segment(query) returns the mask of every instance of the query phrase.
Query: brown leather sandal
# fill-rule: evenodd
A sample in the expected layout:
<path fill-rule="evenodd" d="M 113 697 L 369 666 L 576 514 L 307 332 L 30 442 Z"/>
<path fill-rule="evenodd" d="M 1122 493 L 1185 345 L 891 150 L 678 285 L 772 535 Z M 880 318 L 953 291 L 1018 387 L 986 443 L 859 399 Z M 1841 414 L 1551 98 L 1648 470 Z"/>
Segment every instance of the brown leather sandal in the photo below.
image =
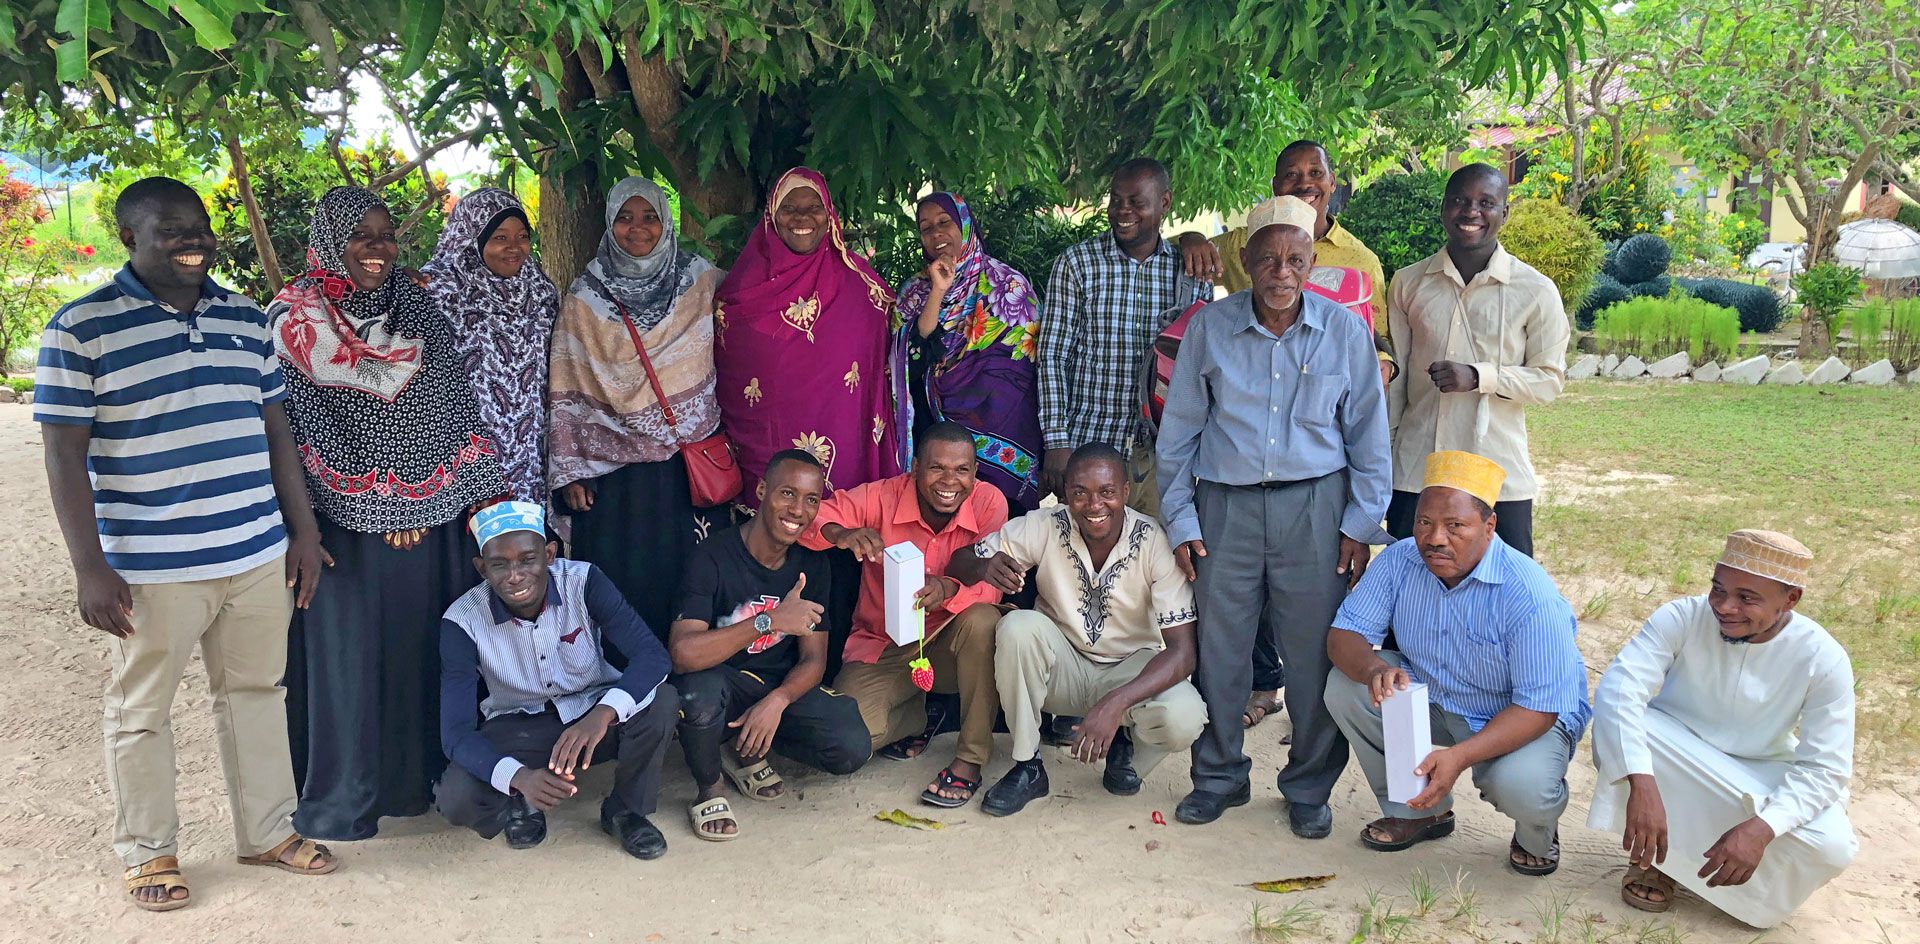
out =
<path fill-rule="evenodd" d="M 1376 820 L 1364 828 L 1360 836 L 1362 844 L 1373 851 L 1391 852 L 1404 850 L 1427 840 L 1442 838 L 1454 832 L 1455 824 L 1454 813 L 1450 810 L 1436 816 L 1413 819 L 1386 817 Z M 1373 834 L 1375 829 L 1389 837 L 1385 840 L 1376 839 Z"/>
<path fill-rule="evenodd" d="M 239 864 L 271 867 L 295 874 L 316 876 L 328 874 L 338 869 L 339 863 L 327 847 L 295 833 L 273 848 L 255 856 L 239 856 Z M 297 849 L 291 861 L 283 861 L 282 858 L 290 848 Z"/>
<path fill-rule="evenodd" d="M 1251 693 L 1244 709 L 1242 717 L 1243 726 L 1249 729 L 1259 724 L 1269 716 L 1279 714 L 1285 707 L 1277 692 L 1256 691 Z"/>
<path fill-rule="evenodd" d="M 192 901 L 189 889 L 189 897 L 175 899 L 172 892 L 177 889 L 188 890 L 188 886 L 181 873 L 176 856 L 161 856 L 140 865 L 127 868 L 123 875 L 126 891 L 132 903 L 140 909 L 153 912 L 166 912 L 187 906 Z M 165 896 L 157 900 L 144 899 L 135 894 L 140 888 L 159 887 L 165 889 Z"/>
<path fill-rule="evenodd" d="M 1623 879 L 1621 892 L 1622 900 L 1631 907 L 1651 913 L 1664 913 L 1671 907 L 1675 894 L 1675 883 L 1673 879 L 1656 869 L 1646 869 L 1630 865 Z M 1647 897 L 1644 892 L 1636 895 L 1635 888 L 1643 888 L 1660 894 L 1664 897 L 1657 901 Z"/>

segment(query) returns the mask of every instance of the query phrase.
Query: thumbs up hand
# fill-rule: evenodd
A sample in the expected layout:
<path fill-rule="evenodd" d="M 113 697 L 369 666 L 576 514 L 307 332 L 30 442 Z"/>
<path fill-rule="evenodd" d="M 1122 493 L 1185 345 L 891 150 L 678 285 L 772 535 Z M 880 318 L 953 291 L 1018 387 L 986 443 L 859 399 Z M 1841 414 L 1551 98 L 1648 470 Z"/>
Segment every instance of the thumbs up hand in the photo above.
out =
<path fill-rule="evenodd" d="M 774 631 L 790 636 L 803 636 L 811 634 L 824 617 L 824 608 L 818 603 L 805 599 L 802 595 L 807 583 L 806 574 L 802 573 L 792 589 L 770 613 Z"/>

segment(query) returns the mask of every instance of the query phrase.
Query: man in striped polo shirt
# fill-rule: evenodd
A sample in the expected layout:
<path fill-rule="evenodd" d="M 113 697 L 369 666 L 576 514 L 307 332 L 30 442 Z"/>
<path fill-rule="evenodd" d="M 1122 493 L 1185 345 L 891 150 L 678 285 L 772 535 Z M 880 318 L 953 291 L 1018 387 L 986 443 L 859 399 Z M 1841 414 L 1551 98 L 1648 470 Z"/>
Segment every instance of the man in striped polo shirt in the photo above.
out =
<path fill-rule="evenodd" d="M 295 803 L 282 687 L 291 607 L 311 600 L 325 557 L 282 402 L 285 392 L 264 315 L 252 301 L 211 281 L 216 242 L 201 197 L 180 181 L 155 176 L 129 185 L 118 199 L 115 218 L 130 260 L 113 281 L 62 307 L 44 333 L 35 384 L 35 419 L 43 424 L 45 457 L 54 507 L 75 571 L 82 619 L 112 636 L 104 718 L 108 777 L 116 805 L 114 841 L 132 903 L 149 911 L 173 910 L 188 904 L 188 890 L 178 865 L 171 702 L 198 641 L 212 691 L 240 861 L 303 874 L 331 873 L 338 863 L 326 849 L 295 834 L 290 819 Z"/>
<path fill-rule="evenodd" d="M 1540 565 L 1498 538 L 1496 504 L 1506 472 L 1491 459 L 1457 450 L 1429 454 L 1411 536 L 1390 546 L 1375 559 L 1334 617 L 1326 648 L 1333 664 L 1324 693 L 1327 708 L 1347 739 L 1385 815 L 1362 830 L 1362 844 L 1377 851 L 1398 851 L 1454 831 L 1451 791 L 1468 768 L 1485 800 L 1516 823 L 1507 861 L 1521 875 L 1543 876 L 1556 871 L 1560 856 L 1557 824 L 1569 800 L 1565 772 L 1591 714 L 1583 658 L 1575 642 L 1576 624 L 1570 606 Z M 1427 786 L 1405 803 L 1390 800 L 1381 702 L 1413 683 L 1426 685 L 1433 750 L 1413 768 Z M 1376 651 L 1391 623 L 1400 651 Z"/>

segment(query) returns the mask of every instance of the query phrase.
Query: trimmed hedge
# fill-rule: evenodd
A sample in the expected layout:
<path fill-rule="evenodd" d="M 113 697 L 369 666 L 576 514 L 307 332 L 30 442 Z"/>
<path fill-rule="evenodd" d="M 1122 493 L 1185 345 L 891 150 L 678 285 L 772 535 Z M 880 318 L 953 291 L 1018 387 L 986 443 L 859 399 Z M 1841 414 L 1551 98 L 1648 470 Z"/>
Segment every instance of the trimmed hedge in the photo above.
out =
<path fill-rule="evenodd" d="M 1440 224 L 1439 215 L 1447 174 L 1439 171 L 1424 171 L 1419 173 L 1386 175 L 1355 193 L 1339 217 L 1340 224 L 1357 237 L 1378 255 L 1386 272 L 1392 273 L 1437 252 L 1444 244 L 1445 236 Z"/>
<path fill-rule="evenodd" d="M 1564 310 L 1574 310 L 1589 295 L 1605 253 L 1604 247 L 1590 225 L 1562 204 L 1534 198 L 1513 201 L 1507 221 L 1500 231 L 1500 242 L 1512 255 L 1535 268 L 1552 280 L 1559 289 Z"/>

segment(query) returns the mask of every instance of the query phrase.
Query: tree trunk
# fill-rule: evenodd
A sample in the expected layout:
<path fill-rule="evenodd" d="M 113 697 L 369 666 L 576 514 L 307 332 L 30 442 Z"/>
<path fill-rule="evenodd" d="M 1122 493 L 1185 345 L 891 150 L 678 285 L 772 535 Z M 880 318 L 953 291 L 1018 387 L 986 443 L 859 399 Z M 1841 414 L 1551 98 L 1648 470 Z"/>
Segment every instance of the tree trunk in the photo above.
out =
<path fill-rule="evenodd" d="M 277 295 L 285 282 L 275 248 L 252 188 L 247 163 L 237 136 L 230 132 L 222 137 L 230 160 L 230 166 L 267 285 L 267 296 Z"/>
<path fill-rule="evenodd" d="M 677 126 L 685 90 L 679 76 L 659 54 L 642 55 L 635 27 L 622 34 L 623 58 L 631 94 L 645 126 L 648 139 L 673 168 L 676 186 L 683 198 L 680 224 L 682 232 L 698 241 L 703 234 L 698 217 L 750 214 L 755 208 L 756 196 L 752 182 L 729 156 L 724 155 L 705 177 L 699 174 L 695 160 L 678 139 Z"/>
<path fill-rule="evenodd" d="M 1832 352 L 1833 342 L 1826 320 L 1814 313 L 1811 307 L 1803 306 L 1801 318 L 1801 330 L 1795 357 L 1803 359 L 1818 357 L 1823 359 Z"/>
<path fill-rule="evenodd" d="M 594 257 L 604 225 L 604 194 L 596 181 L 585 185 L 557 179 L 544 173 L 540 178 L 538 225 L 542 266 L 551 279 L 564 291 Z"/>

